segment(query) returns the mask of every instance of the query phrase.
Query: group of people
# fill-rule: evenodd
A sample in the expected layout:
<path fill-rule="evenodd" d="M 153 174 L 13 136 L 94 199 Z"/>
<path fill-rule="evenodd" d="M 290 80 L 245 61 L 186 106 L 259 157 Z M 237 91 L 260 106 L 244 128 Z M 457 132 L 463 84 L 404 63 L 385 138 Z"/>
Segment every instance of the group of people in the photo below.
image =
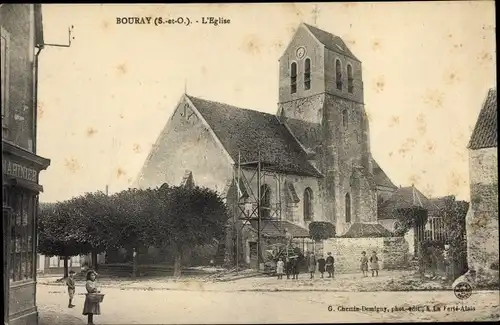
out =
<path fill-rule="evenodd" d="M 93 315 L 100 315 L 100 301 L 99 297 L 92 296 L 95 294 L 100 293 L 96 283 L 97 274 L 94 270 L 89 270 L 86 274 L 86 290 L 87 292 L 84 304 L 83 311 L 83 315 L 86 315 L 88 319 L 88 325 L 93 325 Z M 76 306 L 72 304 L 75 292 L 76 282 L 75 277 L 74 279 L 75 272 L 71 270 L 67 279 L 66 284 L 68 289 L 69 301 L 68 308 L 72 308 Z"/>
<path fill-rule="evenodd" d="M 328 252 L 326 260 L 322 255 L 318 260 L 313 252 L 308 252 L 306 259 L 308 272 L 310 273 L 310 279 L 314 278 L 317 268 L 322 278 L 324 278 L 324 272 L 328 273 L 328 278 L 334 278 L 335 268 L 334 266 L 335 260 L 331 252 Z M 294 256 L 286 257 L 286 263 L 281 256 L 278 260 L 276 267 L 276 271 L 278 279 L 282 279 L 285 272 L 288 280 L 292 275 L 292 279 L 298 279 L 299 270 L 298 256 Z M 376 252 L 374 250 L 368 259 L 364 250 L 361 254 L 360 263 L 360 268 L 363 274 L 363 277 L 367 277 L 370 268 L 372 276 L 378 276 L 379 266 L 379 259 Z"/>
<path fill-rule="evenodd" d="M 316 267 L 318 264 L 318 269 L 321 274 L 322 279 L 325 272 L 329 273 L 328 274 L 328 278 L 334 278 L 334 259 L 331 252 L 329 252 L 327 258 L 320 257 L 317 261 L 313 252 L 309 252 L 306 258 L 307 266 L 311 278 L 313 278 L 316 271 Z M 276 267 L 276 271 L 278 279 L 282 279 L 285 272 L 288 280 L 292 275 L 292 279 L 298 279 L 299 271 L 299 260 L 297 255 L 286 257 L 285 262 L 281 256 L 278 260 Z"/>

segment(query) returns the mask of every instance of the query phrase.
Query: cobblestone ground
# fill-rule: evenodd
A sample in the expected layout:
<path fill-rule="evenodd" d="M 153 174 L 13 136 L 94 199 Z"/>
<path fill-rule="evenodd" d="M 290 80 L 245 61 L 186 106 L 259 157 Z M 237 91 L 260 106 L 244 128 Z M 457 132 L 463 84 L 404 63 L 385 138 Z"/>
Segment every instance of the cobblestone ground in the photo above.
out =
<path fill-rule="evenodd" d="M 105 287 L 101 289 L 106 295 L 101 307 L 103 314 L 95 318 L 95 324 L 155 324 L 178 323 L 268 323 L 281 322 L 292 323 L 323 322 L 329 323 L 344 322 L 410 322 L 500 320 L 499 299 L 499 291 L 476 292 L 467 300 L 458 300 L 452 291 L 384 292 L 316 292 L 306 291 L 284 292 L 243 292 L 219 290 L 210 291 L 203 285 L 194 285 L 190 290 L 162 290 L 131 288 Z M 84 288 L 78 287 L 73 309 L 66 308 L 67 304 L 66 290 L 63 286 L 45 285 L 38 285 L 37 300 L 41 319 L 51 319 L 41 325 L 73 325 L 85 323 L 85 318 L 82 314 L 84 298 Z M 225 289 L 239 284 L 231 283 L 210 284 L 214 286 L 223 285 Z M 343 311 L 338 308 L 358 307 L 360 311 Z M 378 310 L 366 310 L 366 307 L 388 308 L 386 311 Z M 392 310 L 393 307 L 401 307 L 403 311 Z"/>

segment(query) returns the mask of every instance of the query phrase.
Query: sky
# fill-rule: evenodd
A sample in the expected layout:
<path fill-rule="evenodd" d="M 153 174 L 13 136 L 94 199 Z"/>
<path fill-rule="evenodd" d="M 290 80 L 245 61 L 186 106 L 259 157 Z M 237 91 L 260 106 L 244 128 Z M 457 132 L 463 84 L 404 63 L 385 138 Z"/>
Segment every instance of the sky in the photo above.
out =
<path fill-rule="evenodd" d="M 269 113 L 276 113 L 278 97 L 278 60 L 302 20 L 341 37 L 363 64 L 365 107 L 369 116 L 372 155 L 397 186 L 414 185 L 429 197 L 456 195 L 458 199 L 469 200 L 469 169 L 467 144 L 488 89 L 496 85 L 495 13 L 493 1 L 443 2 L 319 3 L 316 22 L 313 3 L 293 4 L 87 5 L 42 5 L 45 43 L 68 44 L 68 26 L 74 26 L 71 48 L 47 47 L 40 54 L 38 154 L 51 160 L 51 166 L 39 176 L 45 192 L 39 197 L 42 202 L 62 201 L 81 194 L 109 188 L 110 194 L 132 186 L 149 152 L 185 90 L 191 95 Z M 189 17 L 192 22 L 210 16 L 229 19 L 230 23 L 217 25 L 117 25 L 117 17 Z"/>

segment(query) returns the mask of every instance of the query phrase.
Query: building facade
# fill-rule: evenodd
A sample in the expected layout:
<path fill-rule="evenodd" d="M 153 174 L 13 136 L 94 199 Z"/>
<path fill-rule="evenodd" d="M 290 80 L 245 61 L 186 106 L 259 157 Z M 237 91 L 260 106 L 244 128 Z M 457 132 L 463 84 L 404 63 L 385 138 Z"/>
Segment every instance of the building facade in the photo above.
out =
<path fill-rule="evenodd" d="M 326 221 L 335 225 L 337 235 L 346 234 L 353 225 L 372 229 L 372 224 L 377 224 L 377 202 L 379 194 L 388 196 L 397 189 L 373 158 L 370 149 L 369 123 L 364 106 L 361 63 L 338 37 L 302 22 L 279 61 L 280 68 L 278 109 L 276 114 L 268 114 L 184 94 L 150 152 L 134 186 L 141 188 L 181 184 L 186 173 L 192 173 L 198 185 L 216 190 L 223 196 L 238 220 L 244 210 L 248 211 L 247 216 L 256 211 L 258 202 L 264 219 L 275 219 L 273 228 L 286 229 L 295 237 L 307 236 L 309 223 L 313 221 Z M 248 236 L 241 236 L 245 241 L 240 251 L 251 252 L 256 245 L 251 230 Z M 255 234 L 255 221 L 250 226 Z"/>
<path fill-rule="evenodd" d="M 36 234 L 38 195 L 43 190 L 39 182 L 39 173 L 50 165 L 50 160 L 36 155 L 37 95 L 37 59 L 39 51 L 43 48 L 43 38 L 41 5 L 25 4 L 2 4 L 0 8 L 1 42 L 1 101 L 2 123 L 3 221 L 4 275 L 4 324 L 38 324 L 38 314 L 36 304 Z"/>
<path fill-rule="evenodd" d="M 481 273 L 487 273 L 493 270 L 496 274 L 498 282 L 499 247 L 498 208 L 498 185 L 497 110 L 497 89 L 491 89 L 488 93 L 478 118 L 468 146 L 469 152 L 470 204 L 466 219 L 468 269 Z"/>

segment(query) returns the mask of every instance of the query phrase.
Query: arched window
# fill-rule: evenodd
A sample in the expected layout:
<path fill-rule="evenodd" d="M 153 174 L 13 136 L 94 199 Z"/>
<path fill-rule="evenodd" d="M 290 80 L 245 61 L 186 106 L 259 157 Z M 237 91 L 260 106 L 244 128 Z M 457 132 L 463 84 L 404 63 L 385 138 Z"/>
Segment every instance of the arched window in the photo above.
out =
<path fill-rule="evenodd" d="M 348 192 L 345 197 L 345 217 L 346 223 L 350 223 L 351 221 L 351 200 L 350 195 Z"/>
<path fill-rule="evenodd" d="M 297 66 L 296 62 L 293 62 L 291 65 L 291 93 L 296 93 L 297 89 Z"/>
<path fill-rule="evenodd" d="M 312 190 L 309 187 L 305 189 L 304 194 L 304 207 L 303 205 L 304 213 L 304 221 L 311 221 L 313 218 L 313 194 Z"/>
<path fill-rule="evenodd" d="M 305 90 L 309 90 L 311 87 L 311 60 L 308 58 L 307 58 L 304 63 L 304 86 Z"/>
<path fill-rule="evenodd" d="M 271 214 L 271 191 L 270 187 L 266 184 L 261 185 L 260 193 L 261 201 L 260 206 L 261 214 L 261 218 L 266 219 L 270 218 Z"/>
<path fill-rule="evenodd" d="M 347 130 L 348 128 L 348 113 L 346 109 L 344 109 L 342 113 L 342 118 L 344 129 Z"/>
<path fill-rule="evenodd" d="M 348 91 L 349 93 L 353 93 L 353 76 L 352 67 L 349 63 L 349 65 L 347 65 L 347 69 L 348 85 Z"/>
<path fill-rule="evenodd" d="M 337 59 L 335 64 L 336 78 L 336 86 L 338 90 L 342 90 L 342 73 L 340 60 Z"/>

